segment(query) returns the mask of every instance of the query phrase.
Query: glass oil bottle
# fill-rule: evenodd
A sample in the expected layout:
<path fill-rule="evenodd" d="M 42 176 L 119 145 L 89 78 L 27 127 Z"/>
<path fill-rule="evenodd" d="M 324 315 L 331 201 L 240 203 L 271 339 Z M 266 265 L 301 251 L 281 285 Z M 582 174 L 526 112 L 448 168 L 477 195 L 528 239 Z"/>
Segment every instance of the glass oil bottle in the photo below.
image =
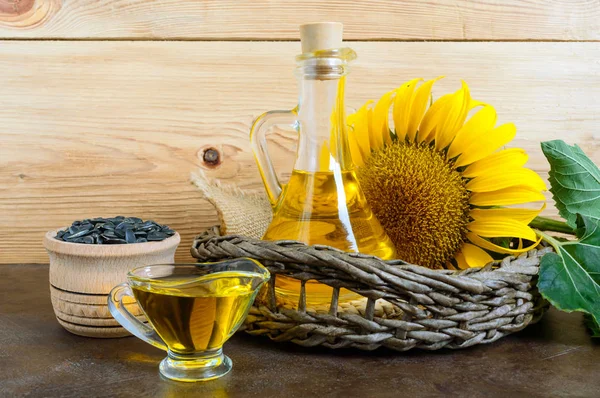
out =
<path fill-rule="evenodd" d="M 256 120 L 251 131 L 251 143 L 261 176 L 273 208 L 273 219 L 262 239 L 269 240 L 293 239 L 310 244 L 328 245 L 345 251 L 371 254 L 384 259 L 395 258 L 395 247 L 374 215 L 358 183 L 348 144 L 344 107 L 344 88 L 349 63 L 356 58 L 355 52 L 349 48 L 342 48 L 342 25 L 337 23 L 320 23 L 301 26 L 302 54 L 296 57 L 297 64 L 296 73 L 299 83 L 299 102 L 297 107 L 290 111 L 273 111 L 265 113 Z M 298 132 L 299 138 L 295 163 L 289 182 L 283 186 L 279 182 L 267 151 L 265 134 L 270 127 L 279 124 L 292 124 Z M 300 281 L 279 275 L 276 279 L 276 294 L 278 302 L 294 307 L 298 300 L 300 292 Z M 331 299 L 332 288 L 314 281 L 308 281 L 305 287 L 308 306 L 328 305 Z M 339 302 L 359 298 L 354 294 L 343 289 L 340 293 Z"/>

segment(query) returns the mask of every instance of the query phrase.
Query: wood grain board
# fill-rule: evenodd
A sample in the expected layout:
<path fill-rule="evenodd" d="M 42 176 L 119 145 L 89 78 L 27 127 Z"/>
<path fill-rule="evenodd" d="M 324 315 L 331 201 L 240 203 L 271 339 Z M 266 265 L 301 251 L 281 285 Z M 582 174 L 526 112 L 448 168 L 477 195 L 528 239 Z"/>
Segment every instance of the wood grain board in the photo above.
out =
<path fill-rule="evenodd" d="M 600 40 L 600 2 L 593 0 L 422 0 L 335 0 L 331 1 L 311 0 L 280 1 L 262 0 L 89 0 L 85 1 L 63 0 L 0 0 L 0 38 L 55 39 L 120 39 L 243 40 L 298 39 L 298 24 L 309 22 L 333 20 L 345 23 L 345 39 L 356 40 Z"/>
<path fill-rule="evenodd" d="M 254 117 L 267 110 L 294 107 L 296 94 L 293 57 L 299 50 L 298 42 L 18 41 L 0 41 L 0 263 L 49 261 L 40 242 L 45 232 L 80 218 L 121 214 L 150 218 L 170 225 L 183 235 L 176 259 L 180 261 L 191 260 L 188 251 L 194 234 L 217 222 L 215 212 L 189 182 L 190 173 L 200 168 L 210 176 L 251 189 L 261 186 L 248 143 L 249 126 Z M 496 105 L 500 123 L 514 121 L 518 128 L 518 138 L 510 145 L 524 147 L 531 155 L 530 166 L 544 175 L 548 168 L 539 148 L 539 141 L 561 138 L 580 145 L 598 163 L 600 159 L 600 118 L 597 105 L 600 101 L 600 45 L 594 43 L 383 42 L 352 42 L 359 55 L 349 79 L 347 104 L 353 108 L 418 75 L 426 78 L 447 75 L 433 90 L 436 96 L 459 88 L 461 77 L 470 84 L 474 98 Z M 274 135 L 271 146 L 278 170 L 283 174 L 291 170 L 294 153 L 294 135 L 283 130 Z M 216 168 L 202 161 L 205 149 L 217 148 L 222 162 Z M 557 214 L 550 207 L 546 214 Z"/>

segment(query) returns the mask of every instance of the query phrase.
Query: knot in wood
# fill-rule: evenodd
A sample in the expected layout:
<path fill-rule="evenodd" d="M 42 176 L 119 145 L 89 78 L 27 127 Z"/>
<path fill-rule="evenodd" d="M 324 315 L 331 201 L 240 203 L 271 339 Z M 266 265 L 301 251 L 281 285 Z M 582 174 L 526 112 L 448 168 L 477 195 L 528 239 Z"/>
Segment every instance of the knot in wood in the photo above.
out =
<path fill-rule="evenodd" d="M 215 167 L 221 163 L 221 158 L 220 154 L 217 149 L 216 149 L 212 147 L 205 149 L 203 153 L 203 161 L 209 166 Z"/>

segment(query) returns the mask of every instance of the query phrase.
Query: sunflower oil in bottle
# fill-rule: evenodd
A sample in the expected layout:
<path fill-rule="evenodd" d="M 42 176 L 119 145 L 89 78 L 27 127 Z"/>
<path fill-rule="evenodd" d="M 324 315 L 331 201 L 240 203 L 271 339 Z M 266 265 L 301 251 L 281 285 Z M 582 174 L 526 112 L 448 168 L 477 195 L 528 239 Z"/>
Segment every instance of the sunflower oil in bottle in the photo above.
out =
<path fill-rule="evenodd" d="M 273 219 L 262 239 L 269 240 L 291 239 L 311 244 L 327 245 L 349 252 L 357 252 L 374 255 L 384 259 L 395 258 L 395 247 L 374 215 L 359 185 L 350 154 L 345 120 L 344 103 L 345 76 L 348 72 L 348 63 L 357 56 L 350 48 L 341 48 L 341 24 L 322 23 L 301 26 L 303 53 L 296 58 L 300 93 L 298 106 L 293 111 L 270 111 L 255 120 L 251 133 L 251 142 L 260 172 L 273 208 Z M 266 149 L 265 133 L 272 124 L 293 123 L 298 131 L 299 139 L 295 165 L 288 183 L 282 187 L 278 180 Z M 293 308 L 297 306 L 300 293 L 300 282 L 292 278 L 277 276 L 275 289 L 278 302 Z M 329 305 L 333 289 L 315 281 L 309 281 L 305 284 L 307 305 L 312 306 Z M 339 302 L 355 299 L 360 296 L 341 289 Z"/>
<path fill-rule="evenodd" d="M 282 199 L 276 209 L 273 219 L 264 236 L 268 240 L 274 240 L 292 236 L 296 239 L 311 244 L 320 244 L 335 247 L 344 251 L 369 253 L 388 258 L 393 254 L 392 248 L 388 245 L 385 233 L 375 218 L 359 186 L 355 173 L 351 171 L 342 171 L 338 174 L 326 171 L 310 172 L 294 169 L 288 183 L 284 188 Z"/>

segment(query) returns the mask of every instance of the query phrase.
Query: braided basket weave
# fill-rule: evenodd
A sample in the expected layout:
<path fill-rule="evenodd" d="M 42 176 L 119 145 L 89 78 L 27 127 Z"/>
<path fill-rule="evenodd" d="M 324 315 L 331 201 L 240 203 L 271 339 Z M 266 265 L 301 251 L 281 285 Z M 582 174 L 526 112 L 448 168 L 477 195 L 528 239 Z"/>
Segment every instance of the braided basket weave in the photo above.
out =
<path fill-rule="evenodd" d="M 192 255 L 200 261 L 214 261 L 238 257 L 249 257 L 257 260 L 266 266 L 272 275 L 268 288 L 261 298 L 255 302 L 245 324 L 245 330 L 252 335 L 266 335 L 275 341 L 289 341 L 304 346 L 323 346 L 331 348 L 352 347 L 370 351 L 382 347 L 403 351 L 415 348 L 434 350 L 446 347 L 455 349 L 493 342 L 506 335 L 520 330 L 539 319 L 548 305 L 540 296 L 535 285 L 541 257 L 552 249 L 548 247 L 539 247 L 517 257 L 509 257 L 481 268 L 475 268 L 462 271 L 433 270 L 399 261 L 384 261 L 372 256 L 345 252 L 325 246 L 310 246 L 294 241 L 269 242 L 237 235 L 219 236 L 219 227 L 214 227 L 197 237 L 191 250 Z M 275 280 L 280 275 L 291 277 L 303 282 L 299 301 L 294 309 L 279 305 L 275 295 Z M 323 308 L 307 308 L 304 284 L 309 280 L 316 280 L 333 288 L 331 304 Z M 361 295 L 363 299 L 349 302 L 337 303 L 341 287 Z"/>

